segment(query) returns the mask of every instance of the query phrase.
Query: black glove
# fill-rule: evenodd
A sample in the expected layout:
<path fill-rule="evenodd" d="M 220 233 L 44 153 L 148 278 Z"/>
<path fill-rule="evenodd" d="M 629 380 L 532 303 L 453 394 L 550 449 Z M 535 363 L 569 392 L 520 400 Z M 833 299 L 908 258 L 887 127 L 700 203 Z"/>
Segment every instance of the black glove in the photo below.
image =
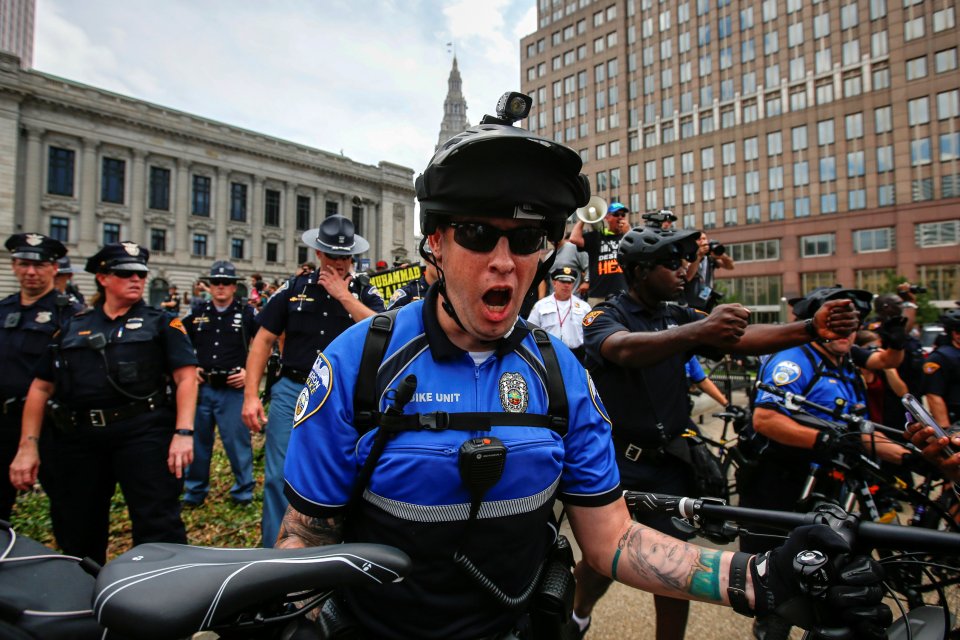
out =
<path fill-rule="evenodd" d="M 867 556 L 849 556 L 850 544 L 830 527 L 823 525 L 810 525 L 796 528 L 782 546 L 755 558 L 751 571 L 755 595 L 755 613 L 759 616 L 773 612 L 795 625 L 832 639 L 856 638 L 885 638 L 885 628 L 892 622 L 892 613 L 886 605 L 881 604 L 883 571 L 881 566 Z M 820 557 L 822 564 L 808 564 L 800 560 Z M 806 576 L 801 575 L 801 567 L 807 567 Z"/>
<path fill-rule="evenodd" d="M 888 318 L 882 322 L 876 333 L 881 337 L 881 347 L 886 348 L 900 350 L 905 348 L 907 340 L 907 336 L 905 328 L 907 320 L 903 315 Z"/>
<path fill-rule="evenodd" d="M 859 433 L 840 433 L 827 429 L 821 429 L 818 433 L 813 449 L 814 456 L 819 460 L 825 462 L 831 462 L 841 455 L 849 457 L 855 457 L 861 455 L 862 449 Z"/>

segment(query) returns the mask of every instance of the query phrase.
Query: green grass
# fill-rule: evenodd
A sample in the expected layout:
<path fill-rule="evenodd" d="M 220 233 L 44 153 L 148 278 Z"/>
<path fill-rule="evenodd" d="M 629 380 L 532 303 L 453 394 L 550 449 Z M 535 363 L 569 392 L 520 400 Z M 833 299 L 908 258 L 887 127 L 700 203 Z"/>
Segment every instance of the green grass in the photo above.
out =
<path fill-rule="evenodd" d="M 204 504 L 197 508 L 183 510 L 182 515 L 190 544 L 226 547 L 259 547 L 261 542 L 260 524 L 262 508 L 263 462 L 263 434 L 255 434 L 253 438 L 254 454 L 254 475 L 256 483 L 253 502 L 247 506 L 236 505 L 230 498 L 229 489 L 233 483 L 233 477 L 227 457 L 218 438 L 215 446 L 210 469 L 210 491 Z M 48 500 L 42 488 L 19 494 L 11 521 L 16 532 L 56 548 L 49 515 Z M 110 540 L 107 558 L 112 558 L 128 550 L 132 545 L 130 521 L 123 496 L 118 486 L 111 503 L 110 518 Z"/>

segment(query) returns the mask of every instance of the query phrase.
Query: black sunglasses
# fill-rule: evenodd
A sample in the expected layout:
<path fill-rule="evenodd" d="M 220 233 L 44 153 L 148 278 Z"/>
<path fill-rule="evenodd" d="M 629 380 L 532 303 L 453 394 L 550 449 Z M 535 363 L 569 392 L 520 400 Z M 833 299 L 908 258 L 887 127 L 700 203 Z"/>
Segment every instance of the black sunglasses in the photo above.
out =
<path fill-rule="evenodd" d="M 134 276 L 138 276 L 142 279 L 146 279 L 146 272 L 125 270 L 114 270 L 107 272 L 116 277 L 123 279 L 129 279 Z"/>
<path fill-rule="evenodd" d="M 537 227 L 523 227 L 507 230 L 503 230 L 488 224 L 476 222 L 451 222 L 447 225 L 454 229 L 454 240 L 461 246 L 469 250 L 482 253 L 489 253 L 495 248 L 501 237 L 506 237 L 511 252 L 517 255 L 529 255 L 535 253 L 541 248 L 546 233 L 544 229 Z"/>
<path fill-rule="evenodd" d="M 689 254 L 684 256 L 674 256 L 656 261 L 655 264 L 662 266 L 672 271 L 676 271 L 683 265 L 684 261 L 689 262 L 693 262 L 696 258 L 696 254 Z"/>
<path fill-rule="evenodd" d="M 224 279 L 211 279 L 210 282 L 211 286 L 227 286 L 232 285 L 237 283 L 234 280 Z"/>
<path fill-rule="evenodd" d="M 332 254 L 324 252 L 324 254 L 328 259 L 333 260 L 343 260 L 352 259 L 352 255 L 346 255 Z"/>

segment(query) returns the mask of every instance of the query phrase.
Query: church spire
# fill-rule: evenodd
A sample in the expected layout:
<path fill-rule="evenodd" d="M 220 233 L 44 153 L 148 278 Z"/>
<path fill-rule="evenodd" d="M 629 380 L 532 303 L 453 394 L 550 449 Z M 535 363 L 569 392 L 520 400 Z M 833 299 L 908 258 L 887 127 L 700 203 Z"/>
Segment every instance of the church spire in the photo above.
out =
<path fill-rule="evenodd" d="M 470 125 L 466 115 L 467 105 L 462 93 L 462 84 L 456 57 L 454 54 L 452 68 L 448 80 L 448 92 L 444 104 L 444 115 L 436 149 L 450 138 L 468 128 Z"/>

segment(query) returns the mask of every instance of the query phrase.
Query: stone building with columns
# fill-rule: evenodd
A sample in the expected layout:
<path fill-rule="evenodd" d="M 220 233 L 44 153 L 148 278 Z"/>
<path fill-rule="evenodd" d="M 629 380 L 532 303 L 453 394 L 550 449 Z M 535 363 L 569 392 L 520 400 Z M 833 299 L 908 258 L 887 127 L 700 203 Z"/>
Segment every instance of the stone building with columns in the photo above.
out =
<path fill-rule="evenodd" d="M 231 259 L 243 276 L 260 272 L 266 280 L 285 280 L 302 261 L 316 259 L 299 240 L 303 230 L 318 226 L 323 217 L 336 213 L 349 216 L 372 247 L 361 259 L 404 261 L 415 255 L 413 169 L 382 161 L 376 166 L 359 163 L 344 156 L 282 140 L 21 67 L 17 57 L 0 52 L 0 237 L 22 231 L 38 231 L 60 239 L 68 246 L 82 291 L 93 293 L 93 278 L 81 272 L 85 259 L 107 241 L 132 240 L 151 249 L 149 295 L 155 304 L 173 283 L 185 294 L 215 259 Z M 0 270 L 0 295 L 12 292 L 16 285 L 9 270 Z"/>

